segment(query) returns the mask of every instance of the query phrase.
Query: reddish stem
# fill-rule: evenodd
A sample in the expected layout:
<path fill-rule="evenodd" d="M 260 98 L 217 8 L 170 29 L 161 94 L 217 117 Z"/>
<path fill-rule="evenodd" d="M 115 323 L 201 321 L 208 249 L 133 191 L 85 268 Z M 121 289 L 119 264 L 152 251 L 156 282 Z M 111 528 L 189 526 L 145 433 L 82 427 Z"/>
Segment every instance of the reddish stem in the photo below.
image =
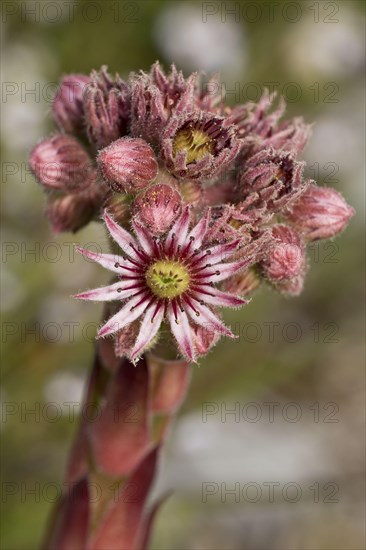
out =
<path fill-rule="evenodd" d="M 157 472 L 160 450 L 175 414 L 183 401 L 189 384 L 190 368 L 186 361 L 166 361 L 150 355 L 144 356 L 136 367 L 126 359 L 116 357 L 111 339 L 98 342 L 96 356 L 84 400 L 79 430 L 72 448 L 66 474 L 67 489 L 53 514 L 44 546 L 46 550 L 99 550 L 115 548 L 130 550 L 143 550 L 147 547 L 155 514 L 162 501 L 148 508 L 146 502 Z"/>

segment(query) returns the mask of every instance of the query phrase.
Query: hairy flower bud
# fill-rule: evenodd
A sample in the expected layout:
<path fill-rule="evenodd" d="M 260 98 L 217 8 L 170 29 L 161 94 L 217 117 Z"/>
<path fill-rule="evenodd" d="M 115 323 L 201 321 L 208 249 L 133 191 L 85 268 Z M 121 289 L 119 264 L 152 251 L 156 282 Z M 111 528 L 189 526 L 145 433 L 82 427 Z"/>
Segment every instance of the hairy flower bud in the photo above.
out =
<path fill-rule="evenodd" d="M 279 292 L 287 296 L 294 297 L 300 295 L 304 288 L 305 272 L 291 279 L 286 281 L 282 281 L 275 285 L 275 289 Z"/>
<path fill-rule="evenodd" d="M 52 104 L 52 112 L 54 120 L 60 129 L 69 133 L 81 131 L 85 124 L 83 101 L 83 95 L 86 87 L 90 80 L 89 76 L 81 74 L 71 74 L 66 76 L 61 80 L 59 88 Z"/>
<path fill-rule="evenodd" d="M 245 201 L 236 205 L 227 204 L 212 207 L 212 223 L 208 232 L 208 237 L 211 242 L 227 242 L 234 239 L 244 239 L 245 243 L 250 234 L 250 230 L 261 223 L 266 223 L 271 218 L 265 215 L 265 209 L 262 205 L 251 208 L 249 201 Z M 260 240 L 262 241 L 265 233 L 263 233 Z"/>
<path fill-rule="evenodd" d="M 46 210 L 46 214 L 54 233 L 67 232 L 76 232 L 88 223 L 96 212 L 96 208 L 94 203 L 91 198 L 82 194 L 72 194 L 52 200 L 48 203 Z"/>
<path fill-rule="evenodd" d="M 98 164 L 105 179 L 113 190 L 117 192 L 135 193 L 146 187 L 156 178 L 158 171 L 158 165 L 153 150 L 144 140 L 137 138 L 122 138 L 117 140 L 99 152 L 98 159 Z"/>
<path fill-rule="evenodd" d="M 92 72 L 90 84 L 86 88 L 84 96 L 84 105 L 88 135 L 90 140 L 98 149 L 106 146 L 120 137 L 126 135 L 130 107 L 129 90 L 127 84 L 117 75 L 114 80 L 107 72 L 106 67 L 102 67 L 99 73 Z"/>
<path fill-rule="evenodd" d="M 117 334 L 115 338 L 114 345 L 114 350 L 117 357 L 125 357 L 129 355 L 129 351 L 133 346 L 139 331 L 139 321 L 133 321 L 129 325 L 119 332 Z"/>
<path fill-rule="evenodd" d="M 270 112 L 270 110 L 276 97 L 276 93 L 272 94 L 266 89 L 258 104 L 250 102 L 233 108 L 229 111 L 228 118 L 230 122 L 237 125 L 238 131 L 238 135 L 243 138 L 243 144 L 240 154 L 243 160 L 264 149 L 271 147 L 277 150 L 287 151 L 297 155 L 303 150 L 311 134 L 311 125 L 306 124 L 301 117 L 286 120 L 281 123 L 279 122 L 285 110 L 285 102 L 281 97 L 277 108 Z"/>
<path fill-rule="evenodd" d="M 263 94 L 258 103 L 250 102 L 235 107 L 229 110 L 228 118 L 230 122 L 237 126 L 240 137 L 246 138 L 249 135 L 256 135 L 262 137 L 267 137 L 273 133 L 285 111 L 286 105 L 281 97 L 277 108 L 270 112 L 277 94 L 275 93 L 270 94 L 268 89 L 265 89 Z"/>
<path fill-rule="evenodd" d="M 148 188 L 137 196 L 134 206 L 134 210 L 136 217 L 142 221 L 150 230 L 156 236 L 163 234 L 169 229 L 173 222 L 180 213 L 181 209 L 182 201 L 181 197 L 177 190 L 166 184 L 156 184 Z"/>
<path fill-rule="evenodd" d="M 259 201 L 264 201 L 267 207 L 270 212 L 275 212 L 280 210 L 296 199 L 304 192 L 308 185 L 308 182 L 303 180 L 303 172 L 305 163 L 296 161 L 293 154 L 286 152 L 281 152 L 271 148 L 259 152 L 246 162 L 244 171 L 240 173 L 239 182 L 242 195 L 245 199 L 255 193 Z"/>
<path fill-rule="evenodd" d="M 272 232 L 273 244 L 269 248 L 268 254 L 261 264 L 263 274 L 271 283 L 278 283 L 290 280 L 298 276 L 304 271 L 305 261 L 304 244 L 300 236 L 295 230 L 288 226 L 283 224 L 279 224 L 272 227 Z"/>
<path fill-rule="evenodd" d="M 181 71 L 177 71 L 176 67 L 172 64 L 170 73 L 166 74 L 158 62 L 153 65 L 149 74 L 141 72 L 137 75 L 133 74 L 130 79 L 131 93 L 131 134 L 137 137 L 141 137 L 155 143 L 158 141 L 164 128 L 172 113 L 180 114 L 188 110 L 190 111 L 194 108 L 195 100 L 195 85 L 196 75 L 194 74 L 187 79 L 185 79 Z"/>
<path fill-rule="evenodd" d="M 38 181 L 47 188 L 53 190 L 59 190 L 71 193 L 78 193 L 88 188 L 91 184 L 95 182 L 96 175 L 96 171 L 89 156 L 83 147 L 74 137 L 63 134 L 57 134 L 47 138 L 35 146 L 30 155 L 29 161 L 30 167 Z"/>
<path fill-rule="evenodd" d="M 318 187 L 315 185 L 311 185 L 298 201 L 292 204 L 290 208 L 287 216 L 304 234 L 308 240 L 312 241 L 331 238 L 344 230 L 350 219 L 354 214 L 354 209 L 350 207 L 340 193 L 331 188 L 325 187 Z"/>
<path fill-rule="evenodd" d="M 216 333 L 213 327 L 208 323 L 207 326 L 194 326 L 194 346 L 197 356 L 205 356 L 209 352 L 212 347 L 214 347 L 219 340 L 220 339 L 220 335 Z"/>

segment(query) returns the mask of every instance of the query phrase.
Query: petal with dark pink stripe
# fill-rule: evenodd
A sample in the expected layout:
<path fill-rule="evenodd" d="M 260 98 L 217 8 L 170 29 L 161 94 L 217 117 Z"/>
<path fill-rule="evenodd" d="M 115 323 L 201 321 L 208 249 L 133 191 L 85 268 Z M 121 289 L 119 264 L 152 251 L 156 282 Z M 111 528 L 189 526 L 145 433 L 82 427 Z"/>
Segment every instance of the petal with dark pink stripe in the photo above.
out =
<path fill-rule="evenodd" d="M 216 264 L 216 263 L 224 261 L 227 257 L 231 256 L 238 248 L 240 240 L 236 240 L 229 243 L 217 245 L 207 250 L 208 254 L 203 258 L 197 262 L 197 266 L 200 266 L 201 264 L 208 263 L 212 265 Z"/>
<path fill-rule="evenodd" d="M 85 257 L 99 264 L 103 267 L 109 270 L 117 273 L 121 273 L 121 267 L 126 261 L 120 256 L 112 254 L 106 254 L 98 253 L 85 249 L 81 247 L 76 247 L 76 250 Z"/>
<path fill-rule="evenodd" d="M 186 207 L 181 214 L 169 232 L 166 240 L 165 247 L 166 252 L 176 252 L 179 246 L 181 247 L 186 240 L 189 226 L 190 215 L 189 217 L 189 207 Z"/>
<path fill-rule="evenodd" d="M 172 305 L 169 305 L 167 311 L 168 319 L 170 324 L 171 330 L 177 342 L 180 351 L 184 357 L 191 361 L 196 361 L 193 341 L 194 341 L 192 332 L 187 315 L 183 310 L 183 312 L 178 309 L 175 314 Z"/>
<path fill-rule="evenodd" d="M 136 241 L 129 232 L 128 232 L 119 225 L 108 215 L 107 210 L 104 213 L 104 219 L 108 230 L 114 240 L 118 244 L 125 254 L 129 256 L 133 259 L 137 259 L 139 258 L 135 250 L 139 247 Z"/>
<path fill-rule="evenodd" d="M 207 231 L 209 219 L 210 219 L 210 209 L 208 209 L 206 213 L 196 225 L 188 235 L 187 241 L 193 237 L 194 241 L 193 243 L 194 247 L 193 250 L 201 247 L 204 238 Z"/>
<path fill-rule="evenodd" d="M 224 325 L 220 320 L 209 308 L 205 306 L 196 301 L 192 304 L 190 300 L 187 308 L 188 315 L 192 318 L 195 323 L 208 329 L 212 329 L 219 333 L 232 338 L 236 337 L 229 328 Z"/>
<path fill-rule="evenodd" d="M 133 348 L 131 352 L 130 358 L 133 363 L 137 357 L 141 355 L 146 347 L 156 335 L 160 327 L 161 323 L 163 319 L 164 312 L 164 308 L 162 304 L 153 303 L 148 309 L 145 314 L 142 322 L 140 328 L 140 330 Z"/>
<path fill-rule="evenodd" d="M 216 283 L 224 280 L 229 277 L 233 275 L 242 269 L 248 264 L 248 260 L 242 260 L 234 262 L 218 264 L 213 266 L 212 268 L 208 268 L 196 277 L 200 279 L 200 281 L 205 282 L 212 282 Z"/>
<path fill-rule="evenodd" d="M 120 311 L 110 318 L 100 329 L 97 336 L 99 338 L 115 333 L 139 317 L 145 310 L 149 303 L 148 295 L 146 294 L 140 293 L 129 300 Z"/>
<path fill-rule="evenodd" d="M 142 288 L 137 280 L 133 281 L 128 281 L 119 281 L 111 285 L 91 290 L 81 293 L 74 295 L 74 298 L 93 301 L 104 301 L 121 300 L 132 296 Z"/>
<path fill-rule="evenodd" d="M 140 223 L 136 221 L 133 221 L 132 225 L 137 236 L 140 244 L 145 253 L 150 257 L 153 252 L 154 248 L 153 243 L 153 241 L 150 234 L 146 228 Z"/>
<path fill-rule="evenodd" d="M 211 305 L 222 307 L 239 307 L 247 304 L 248 301 L 240 297 L 227 293 L 221 291 L 213 287 L 205 288 L 200 288 L 194 289 L 191 293 L 197 300 L 202 301 Z"/>

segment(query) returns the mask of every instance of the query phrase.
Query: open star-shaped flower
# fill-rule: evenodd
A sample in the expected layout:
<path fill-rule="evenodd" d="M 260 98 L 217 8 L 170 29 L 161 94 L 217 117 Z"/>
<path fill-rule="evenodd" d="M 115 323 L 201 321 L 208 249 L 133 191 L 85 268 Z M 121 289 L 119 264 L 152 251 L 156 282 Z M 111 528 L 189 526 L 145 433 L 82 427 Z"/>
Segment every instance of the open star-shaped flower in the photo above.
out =
<path fill-rule="evenodd" d="M 148 229 L 136 220 L 132 222 L 135 237 L 120 226 L 105 211 L 104 218 L 107 227 L 112 237 L 122 250 L 123 255 L 101 254 L 79 248 L 79 252 L 117 274 L 118 281 L 108 286 L 78 294 L 75 298 L 97 301 L 108 301 L 121 300 L 123 304 L 120 310 L 105 323 L 98 332 L 98 338 L 114 334 L 125 329 L 136 319 L 141 318 L 141 324 L 135 341 L 129 353 L 130 359 L 135 362 L 153 340 L 164 320 L 168 323 L 177 343 L 180 353 L 190 361 L 196 361 L 195 332 L 198 325 L 217 334 L 235 337 L 230 329 L 223 324 L 211 308 L 216 306 L 237 307 L 246 304 L 245 299 L 220 291 L 215 285 L 233 275 L 249 263 L 246 259 L 228 261 L 238 248 L 239 240 L 208 247 L 203 245 L 210 221 L 210 209 L 191 230 L 190 228 L 190 209 L 186 207 L 167 234 L 160 238 L 152 237 Z"/>

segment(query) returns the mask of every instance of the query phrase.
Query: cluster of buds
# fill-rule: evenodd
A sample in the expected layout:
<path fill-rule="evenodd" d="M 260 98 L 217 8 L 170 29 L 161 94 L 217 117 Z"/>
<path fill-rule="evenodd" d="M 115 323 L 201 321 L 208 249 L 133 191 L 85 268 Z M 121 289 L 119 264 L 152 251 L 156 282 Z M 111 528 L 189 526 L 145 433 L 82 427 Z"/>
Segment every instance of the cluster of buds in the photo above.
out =
<path fill-rule="evenodd" d="M 282 120 L 286 108 L 283 100 L 273 109 L 274 96 L 265 91 L 260 101 L 228 108 L 216 94 L 215 79 L 203 84 L 202 75 L 193 74 L 186 78 L 174 66 L 167 75 L 156 62 L 149 73 L 132 73 L 126 82 L 118 75 L 110 76 L 105 67 L 89 76 L 76 74 L 63 77 L 51 112 L 60 132 L 40 142 L 30 154 L 30 167 L 48 195 L 47 213 L 54 231 L 76 231 L 93 219 L 106 222 L 113 254 L 98 255 L 83 249 L 82 254 L 112 271 L 115 276 L 110 286 L 78 294 L 79 299 L 112 301 L 111 316 L 98 332 L 100 337 L 112 335 L 115 341 L 115 353 L 135 361 L 147 350 L 159 344 L 161 337 L 170 338 L 179 354 L 190 361 L 206 354 L 222 335 L 234 336 L 219 318 L 217 307 L 240 307 L 264 281 L 281 293 L 296 295 L 301 291 L 307 269 L 306 246 L 311 240 L 332 238 L 344 229 L 354 212 L 341 195 L 333 189 L 320 187 L 304 177 L 305 163 L 298 158 L 310 135 L 311 127 L 300 118 Z"/>

